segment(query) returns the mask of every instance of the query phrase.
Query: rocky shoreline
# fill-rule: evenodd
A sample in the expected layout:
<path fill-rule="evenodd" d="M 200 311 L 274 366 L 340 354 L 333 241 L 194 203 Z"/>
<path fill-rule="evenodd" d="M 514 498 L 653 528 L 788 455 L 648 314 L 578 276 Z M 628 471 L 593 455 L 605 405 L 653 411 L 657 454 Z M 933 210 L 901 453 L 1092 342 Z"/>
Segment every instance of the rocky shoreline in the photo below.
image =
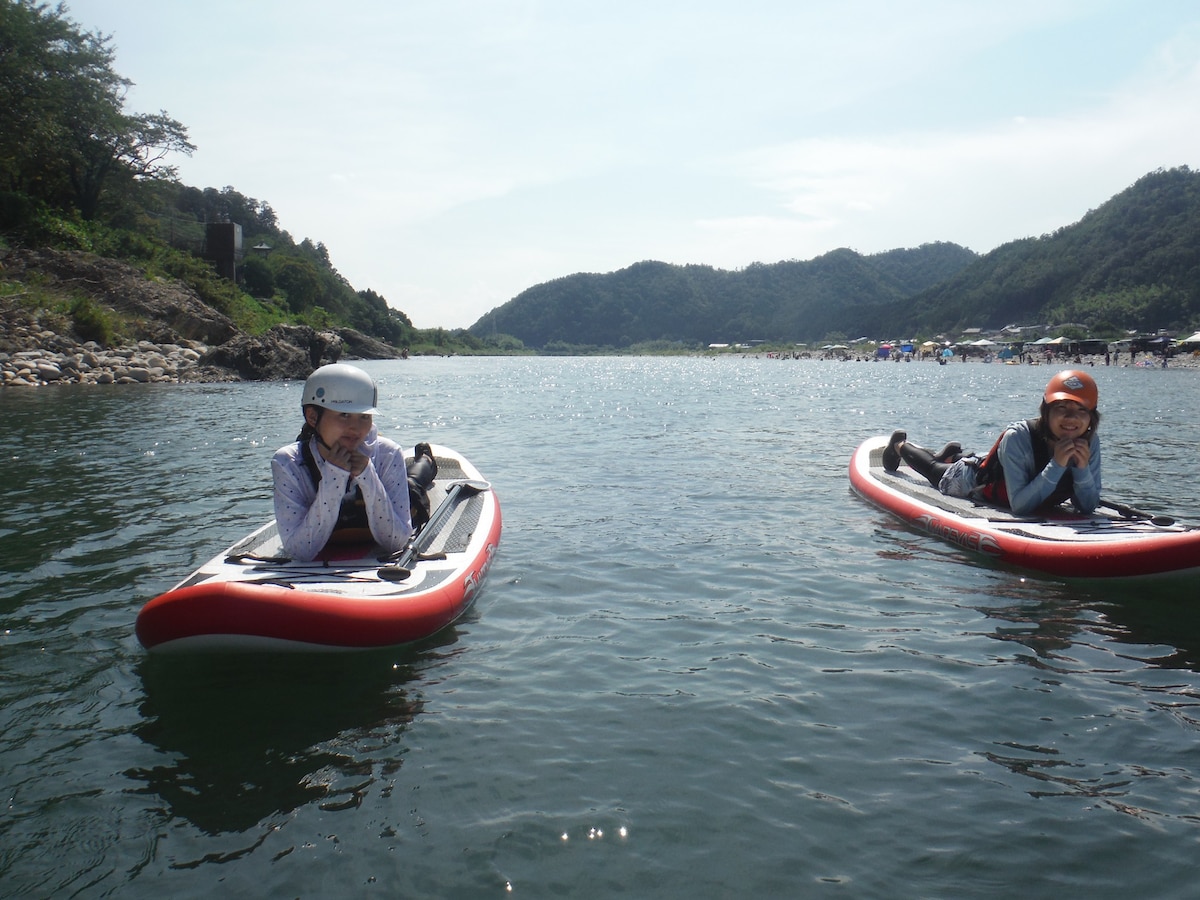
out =
<path fill-rule="evenodd" d="M 17 388 L 75 384 L 131 384 L 303 379 L 319 365 L 345 358 L 397 358 L 400 354 L 394 347 L 351 329 L 316 330 L 307 326 L 278 325 L 256 337 L 240 332 L 230 319 L 205 304 L 184 283 L 149 279 L 133 266 L 89 254 L 48 250 L 15 250 L 0 258 L 0 275 L 8 286 L 36 283 L 42 292 L 87 297 L 136 321 L 138 334 L 118 346 L 105 347 L 93 340 L 82 340 L 74 334 L 68 317 L 21 303 L 22 291 L 0 295 L 0 386 Z"/>
<path fill-rule="evenodd" d="M 4 387 L 32 387 L 51 384 L 124 384 L 174 382 L 212 379 L 199 371 L 198 362 L 207 348 L 202 351 L 193 346 L 157 345 L 143 341 L 137 347 L 106 350 L 93 342 L 88 342 L 74 352 L 55 352 L 43 349 L 25 350 L 10 354 L 0 353 L 0 376 Z"/>
<path fill-rule="evenodd" d="M 282 380 L 306 378 L 315 367 L 341 359 L 394 358 L 399 355 L 394 349 L 348 328 L 321 332 L 305 326 L 277 326 L 260 336 L 241 335 L 213 348 L 200 341 L 182 339 L 161 343 L 144 340 L 125 346 L 105 348 L 93 341 L 81 342 L 51 330 L 5 327 L 0 343 L 0 387 L 35 387 L 54 384 L 129 384 Z"/>

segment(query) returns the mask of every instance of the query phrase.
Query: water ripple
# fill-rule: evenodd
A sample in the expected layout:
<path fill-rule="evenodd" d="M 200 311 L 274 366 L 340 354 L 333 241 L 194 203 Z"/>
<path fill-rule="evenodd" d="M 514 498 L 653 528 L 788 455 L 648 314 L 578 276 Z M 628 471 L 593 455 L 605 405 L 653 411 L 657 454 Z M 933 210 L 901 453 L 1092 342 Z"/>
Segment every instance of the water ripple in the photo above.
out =
<path fill-rule="evenodd" d="M 380 430 L 405 443 L 433 439 L 469 454 L 503 500 L 506 534 L 489 584 L 472 615 L 442 635 L 411 648 L 343 658 L 170 661 L 143 656 L 131 634 L 138 607 L 270 514 L 269 453 L 297 433 L 299 384 L 186 386 L 125 390 L 4 392 L 0 410 L 13 447 L 0 522 L 0 876 L 13 893 L 209 895 L 216 880 L 231 894 L 523 895 L 792 896 L 837 890 L 857 897 L 926 896 L 1126 897 L 1131 883 L 1148 896 L 1188 896 L 1197 821 L 1195 741 L 1200 715 L 1200 617 L 1192 586 L 1064 583 L 1021 577 L 905 528 L 849 493 L 848 454 L 863 437 L 904 426 L 922 444 L 957 438 L 982 445 L 999 426 L 1031 414 L 1046 368 L 821 363 L 746 359 L 435 359 L 366 363 L 380 380 Z M 1196 507 L 1199 380 L 1194 373 L 1100 369 L 1107 484 L 1177 516 Z"/>

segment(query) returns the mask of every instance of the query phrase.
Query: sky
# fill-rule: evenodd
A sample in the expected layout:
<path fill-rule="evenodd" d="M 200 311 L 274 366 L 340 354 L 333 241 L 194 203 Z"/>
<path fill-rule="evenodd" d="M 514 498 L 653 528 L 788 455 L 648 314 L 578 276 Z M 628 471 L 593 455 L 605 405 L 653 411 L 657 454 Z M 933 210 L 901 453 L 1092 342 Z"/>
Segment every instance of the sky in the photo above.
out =
<path fill-rule="evenodd" d="M 67 16 L 84 30 L 112 35 L 115 71 L 135 82 L 126 103 L 128 113 L 166 112 L 186 127 L 197 152 L 174 158 L 184 184 L 226 188 L 269 204 L 292 238 L 324 243 L 335 268 L 357 289 L 373 289 L 421 328 L 465 328 L 530 286 L 579 272 L 611 272 L 647 259 L 736 270 L 756 262 L 807 260 L 843 247 L 867 254 L 947 240 L 982 253 L 1015 239 L 1046 234 L 1073 223 L 1153 170 L 1200 164 L 1200 5 L 1190 0 L 674 0 L 253 0 L 180 0 L 147 6 L 142 0 L 66 0 Z"/>

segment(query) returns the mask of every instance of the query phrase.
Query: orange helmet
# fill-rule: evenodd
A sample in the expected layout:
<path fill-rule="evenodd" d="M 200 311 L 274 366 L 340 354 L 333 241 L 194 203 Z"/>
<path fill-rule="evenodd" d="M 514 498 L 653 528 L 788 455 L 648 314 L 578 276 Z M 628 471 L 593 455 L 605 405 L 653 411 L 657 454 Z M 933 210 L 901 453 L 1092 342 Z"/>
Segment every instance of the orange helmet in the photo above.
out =
<path fill-rule="evenodd" d="M 1075 401 L 1090 410 L 1096 410 L 1098 402 L 1098 388 L 1093 378 L 1085 372 L 1078 370 L 1065 370 L 1055 375 L 1046 386 L 1043 400 L 1048 404 L 1063 400 Z"/>

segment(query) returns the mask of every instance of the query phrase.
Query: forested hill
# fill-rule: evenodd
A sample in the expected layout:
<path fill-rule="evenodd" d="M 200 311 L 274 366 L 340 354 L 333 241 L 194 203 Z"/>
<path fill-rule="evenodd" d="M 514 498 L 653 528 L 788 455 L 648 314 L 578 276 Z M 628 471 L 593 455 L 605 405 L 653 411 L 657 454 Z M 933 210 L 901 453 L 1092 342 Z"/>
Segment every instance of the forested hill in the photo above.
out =
<path fill-rule="evenodd" d="M 529 346 L 545 349 L 557 345 L 621 348 L 662 340 L 691 346 L 719 342 L 816 339 L 831 331 L 845 332 L 849 322 L 879 319 L 881 310 L 953 276 L 978 257 L 971 251 L 955 244 L 937 243 L 866 256 L 844 248 L 811 260 L 752 265 L 735 272 L 699 265 L 678 266 L 649 260 L 609 274 L 576 274 L 534 286 L 479 320 L 470 330 L 480 338 L 499 333 L 513 335 Z"/>
<path fill-rule="evenodd" d="M 906 333 L 924 333 L 969 326 L 998 328 L 1010 323 L 1081 323 L 1098 338 L 1126 331 L 1193 331 L 1200 323 L 1200 174 L 1183 167 L 1150 173 L 1078 221 L 1050 235 L 1007 243 L 893 312 L 886 322 Z"/>
<path fill-rule="evenodd" d="M 814 342 L 832 335 L 881 337 L 950 334 L 969 328 L 1000 328 L 1009 324 L 1079 324 L 1088 336 L 1110 338 L 1127 331 L 1192 330 L 1200 324 L 1200 174 L 1185 167 L 1152 172 L 1074 224 L 1042 237 L 1015 240 L 983 256 L 949 242 L 867 256 L 843 248 L 812 260 L 752 265 L 738 272 L 646 261 L 609 274 L 578 274 L 534 286 L 480 319 L 470 330 L 480 337 L 509 333 L 532 347 L 625 347 L 664 340 L 697 347 L 713 342 Z"/>

